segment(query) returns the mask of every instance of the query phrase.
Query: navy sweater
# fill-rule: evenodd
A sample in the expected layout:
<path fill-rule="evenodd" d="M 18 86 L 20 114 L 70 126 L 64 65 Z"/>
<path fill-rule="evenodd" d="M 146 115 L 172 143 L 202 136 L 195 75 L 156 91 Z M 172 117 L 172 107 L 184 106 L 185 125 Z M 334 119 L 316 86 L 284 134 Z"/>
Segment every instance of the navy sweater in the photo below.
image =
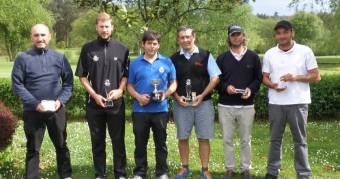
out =
<path fill-rule="evenodd" d="M 231 54 L 230 50 L 219 55 L 216 62 L 222 73 L 220 76 L 220 81 L 216 88 L 219 94 L 219 103 L 225 105 L 252 105 L 254 104 L 253 100 L 255 92 L 257 92 L 262 82 L 262 72 L 260 60 L 258 55 L 254 52 L 248 49 L 240 61 L 236 60 L 234 56 Z M 242 99 L 239 94 L 231 94 L 233 95 L 228 94 L 227 89 L 228 85 L 231 85 L 238 89 L 245 89 L 248 87 L 251 91 L 251 96 L 246 100 Z"/>
<path fill-rule="evenodd" d="M 12 87 L 15 93 L 22 99 L 23 105 L 23 109 L 27 111 L 35 111 L 38 104 L 43 100 L 59 100 L 64 105 L 71 95 L 73 88 L 73 73 L 68 61 L 64 55 L 55 51 L 48 49 L 39 49 L 35 47 L 33 49 L 19 54 L 15 61 L 12 72 Z"/>

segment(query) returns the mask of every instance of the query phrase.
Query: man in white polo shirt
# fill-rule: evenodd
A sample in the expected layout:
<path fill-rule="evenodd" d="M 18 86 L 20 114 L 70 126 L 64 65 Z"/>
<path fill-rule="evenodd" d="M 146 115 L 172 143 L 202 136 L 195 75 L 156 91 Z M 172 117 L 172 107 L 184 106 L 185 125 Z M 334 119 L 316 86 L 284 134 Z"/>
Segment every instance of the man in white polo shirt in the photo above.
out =
<path fill-rule="evenodd" d="M 282 20 L 276 24 L 274 29 L 275 33 L 274 35 L 278 43 L 277 46 L 270 49 L 265 53 L 263 60 L 263 82 L 269 89 L 268 95 L 269 101 L 270 142 L 267 167 L 267 173 L 264 179 L 277 179 L 282 162 L 281 150 L 283 134 L 285 130 L 286 124 L 288 121 L 292 133 L 295 150 L 294 165 L 298 179 L 309 178 L 311 171 L 308 161 L 308 151 L 306 131 L 308 112 L 308 106 L 311 102 L 309 82 L 319 82 L 321 79 L 315 57 L 311 49 L 307 46 L 298 44 L 292 39 L 295 34 L 290 21 Z"/>

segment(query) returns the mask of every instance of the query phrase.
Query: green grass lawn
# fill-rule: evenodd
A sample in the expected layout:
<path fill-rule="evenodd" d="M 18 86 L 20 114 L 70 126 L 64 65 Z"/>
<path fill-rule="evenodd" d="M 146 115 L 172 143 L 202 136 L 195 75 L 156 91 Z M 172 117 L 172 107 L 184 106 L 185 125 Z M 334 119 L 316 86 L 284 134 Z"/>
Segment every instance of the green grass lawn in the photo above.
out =
<path fill-rule="evenodd" d="M 319 121 L 317 122 L 309 122 L 307 128 L 308 134 L 309 156 L 309 161 L 313 172 L 310 178 L 317 179 L 335 179 L 340 177 L 340 148 L 339 144 L 340 128 L 340 121 Z M 80 121 L 68 121 L 68 145 L 70 149 L 73 169 L 73 179 L 94 179 L 94 171 L 92 159 L 90 138 L 87 123 Z M 25 167 L 24 163 L 25 159 L 25 144 L 26 140 L 22 128 L 22 121 L 14 137 L 13 145 L 5 151 L 0 153 L 0 178 L 15 179 L 24 177 Z M 252 169 L 251 173 L 254 179 L 259 179 L 264 177 L 266 170 L 267 155 L 269 143 L 269 127 L 267 122 L 254 123 L 252 137 Z M 57 179 L 55 156 L 55 150 L 46 132 L 40 155 L 40 177 L 47 179 Z M 211 154 L 209 166 L 213 178 L 218 179 L 224 172 L 224 166 L 222 137 L 219 123 L 215 123 L 215 139 L 211 140 Z M 294 148 L 289 127 L 287 127 L 284 135 L 282 151 L 283 161 L 281 169 L 280 178 L 285 179 L 291 179 L 296 178 L 294 168 L 293 157 L 294 159 Z M 168 160 L 170 178 L 174 178 L 181 166 L 179 154 L 177 147 L 176 130 L 174 123 L 169 122 L 167 132 L 168 130 L 167 144 L 169 153 Z M 135 165 L 133 156 L 134 148 L 134 136 L 132 130 L 132 123 L 126 123 L 126 138 L 125 136 L 127 155 L 127 178 L 132 178 L 132 172 Z M 200 162 L 197 151 L 198 149 L 197 141 L 194 134 L 190 137 L 190 150 L 191 148 L 189 163 L 192 172 L 187 179 L 198 179 L 201 168 Z M 154 168 L 155 167 L 154 144 L 151 135 L 148 146 L 148 178 L 156 178 Z M 108 178 L 113 178 L 112 162 L 113 157 L 110 138 L 107 138 L 107 168 Z M 235 148 L 237 155 L 237 164 L 239 164 L 239 154 L 240 142 L 236 132 Z M 241 175 L 237 175 L 234 179 L 240 179 Z"/>

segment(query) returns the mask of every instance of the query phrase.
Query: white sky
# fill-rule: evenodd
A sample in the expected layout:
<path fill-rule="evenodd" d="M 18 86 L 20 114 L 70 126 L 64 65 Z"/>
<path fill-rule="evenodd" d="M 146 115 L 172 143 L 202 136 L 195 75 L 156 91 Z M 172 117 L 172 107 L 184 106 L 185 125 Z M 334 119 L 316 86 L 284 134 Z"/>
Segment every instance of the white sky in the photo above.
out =
<path fill-rule="evenodd" d="M 296 12 L 294 11 L 296 10 L 288 8 L 288 4 L 293 0 L 256 0 L 256 2 L 254 2 L 251 0 L 249 0 L 249 4 L 253 7 L 253 14 L 256 15 L 257 13 L 262 14 L 270 15 L 274 15 L 275 11 L 276 13 L 277 11 L 279 16 L 286 15 L 292 15 Z M 310 11 L 310 9 L 306 9 L 306 11 Z M 302 4 L 300 4 L 300 9 L 302 6 Z"/>

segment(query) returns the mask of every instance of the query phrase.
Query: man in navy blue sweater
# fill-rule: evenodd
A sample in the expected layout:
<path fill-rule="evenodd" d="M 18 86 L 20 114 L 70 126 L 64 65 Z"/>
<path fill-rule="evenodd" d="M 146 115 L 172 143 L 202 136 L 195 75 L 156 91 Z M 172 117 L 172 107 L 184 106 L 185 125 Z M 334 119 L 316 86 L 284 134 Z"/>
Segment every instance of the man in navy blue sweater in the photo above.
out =
<path fill-rule="evenodd" d="M 70 179 L 72 173 L 69 150 L 66 144 L 66 116 L 65 103 L 70 98 L 73 88 L 73 73 L 69 63 L 64 55 L 53 50 L 49 49 L 48 45 L 51 38 L 48 27 L 42 24 L 35 24 L 31 30 L 31 39 L 34 45 L 33 49 L 29 50 L 18 55 L 15 61 L 12 73 L 12 87 L 14 91 L 21 99 L 23 103 L 23 113 L 24 129 L 27 140 L 26 149 L 26 179 L 33 179 L 39 178 L 39 153 L 45 132 L 47 126 L 50 137 L 54 145 L 56 152 L 58 170 L 58 174 L 61 179 Z"/>
<path fill-rule="evenodd" d="M 251 141 L 250 139 L 255 112 L 253 99 L 255 92 L 257 92 L 262 82 L 262 74 L 260 60 L 258 54 L 246 48 L 246 36 L 241 26 L 234 24 L 229 26 L 228 31 L 228 36 L 226 40 L 227 44 L 231 49 L 219 55 L 216 61 L 222 73 L 220 76 L 220 81 L 216 88 L 219 94 L 219 101 L 218 106 L 219 116 L 219 120 L 223 134 L 224 153 L 226 174 L 221 178 L 226 179 L 230 179 L 236 174 L 236 163 L 234 151 L 234 137 L 235 129 L 238 128 L 241 142 L 240 145 L 241 164 L 240 168 L 243 179 L 251 179 L 250 173 L 251 167 Z"/>

